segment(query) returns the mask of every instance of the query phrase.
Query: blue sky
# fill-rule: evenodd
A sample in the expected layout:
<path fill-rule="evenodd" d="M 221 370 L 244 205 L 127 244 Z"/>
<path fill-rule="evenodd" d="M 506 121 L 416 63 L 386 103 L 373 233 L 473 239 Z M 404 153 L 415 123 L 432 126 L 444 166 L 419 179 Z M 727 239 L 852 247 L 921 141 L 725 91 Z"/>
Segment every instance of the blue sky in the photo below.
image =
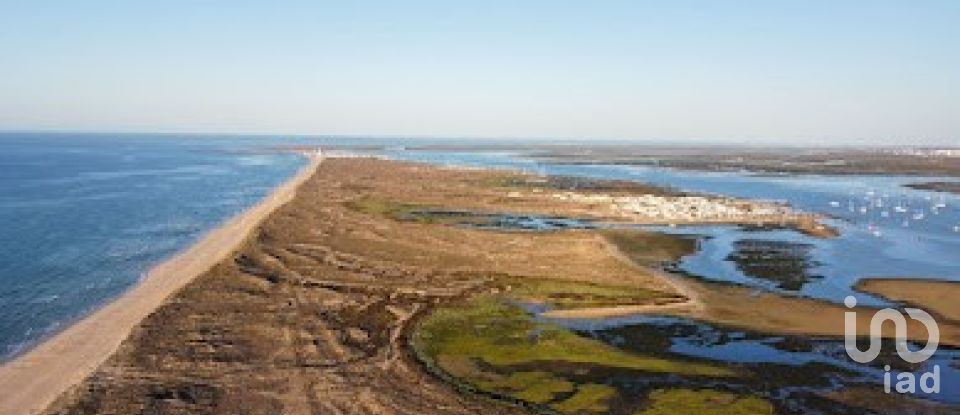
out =
<path fill-rule="evenodd" d="M 951 144 L 960 141 L 960 1 L 486 1 L 336 2 L 152 1 L 0 1 L 0 129 L 57 129 L 64 130 L 494 137 L 587 138 L 799 143 Z"/>

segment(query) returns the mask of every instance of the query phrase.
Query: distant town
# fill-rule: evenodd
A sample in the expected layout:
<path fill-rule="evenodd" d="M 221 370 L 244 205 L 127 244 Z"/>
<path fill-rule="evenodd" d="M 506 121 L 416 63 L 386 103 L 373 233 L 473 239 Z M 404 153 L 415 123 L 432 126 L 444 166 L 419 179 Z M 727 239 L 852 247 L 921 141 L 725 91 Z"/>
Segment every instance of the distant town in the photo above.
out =
<path fill-rule="evenodd" d="M 888 154 L 903 155 L 926 157 L 960 157 L 960 149 L 955 148 L 951 149 L 941 149 L 919 148 L 910 148 L 902 149 L 903 148 L 883 152 Z"/>

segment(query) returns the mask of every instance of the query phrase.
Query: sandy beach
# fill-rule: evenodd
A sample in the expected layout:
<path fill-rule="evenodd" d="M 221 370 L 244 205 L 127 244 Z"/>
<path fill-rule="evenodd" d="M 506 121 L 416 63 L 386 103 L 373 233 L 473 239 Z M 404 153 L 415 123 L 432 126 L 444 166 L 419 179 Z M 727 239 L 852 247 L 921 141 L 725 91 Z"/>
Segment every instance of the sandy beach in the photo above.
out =
<path fill-rule="evenodd" d="M 585 217 L 592 207 L 551 198 L 557 183 L 520 181 L 514 173 L 491 170 L 446 169 L 422 164 L 371 159 L 328 158 L 312 176 L 304 172 L 266 203 L 235 220 L 162 269 L 173 281 L 153 277 L 113 304 L 3 370 L 0 386 L 13 393 L 0 405 L 0 414 L 43 413 L 62 415 L 147 413 L 182 414 L 275 414 L 280 413 L 527 414 L 515 399 L 493 401 L 475 389 L 461 390 L 462 380 L 482 375 L 485 389 L 516 398 L 515 385 L 529 375 L 567 391 L 598 392 L 597 384 L 570 378 L 563 368 L 587 366 L 647 376 L 654 373 L 682 376 L 723 376 L 758 394 L 770 389 L 738 364 L 705 363 L 653 352 L 627 353 L 554 326 L 543 346 L 526 331 L 511 331 L 534 323 L 518 308 L 504 308 L 485 300 L 501 298 L 556 306 L 556 317 L 603 317 L 652 312 L 768 335 L 795 337 L 802 343 L 842 337 L 845 307 L 811 299 L 758 293 L 748 288 L 669 275 L 660 267 L 697 248 L 689 238 L 631 230 L 573 229 L 546 233 L 464 226 L 485 219 L 470 212 L 521 212 L 562 217 Z M 598 404 L 614 413 L 633 413 L 653 398 L 604 389 Z M 857 412 L 883 392 L 879 387 L 853 397 L 815 397 Z M 571 396 L 550 393 L 547 397 L 519 395 L 558 407 L 561 413 L 576 414 L 581 392 Z M 960 344 L 960 327 L 944 321 L 941 344 Z M 857 307 L 858 329 L 865 330 L 873 309 Z M 817 382 L 823 373 L 815 367 L 791 382 Z M 424 333 L 423 324 L 447 321 Z M 479 359 L 497 371 L 469 363 Z M 535 372 L 524 371 L 513 364 L 531 365 Z M 607 400 L 609 392 L 629 401 Z M 294 198 L 292 188 L 306 179 Z M 750 372 L 760 376 L 774 366 Z"/>
<path fill-rule="evenodd" d="M 293 199 L 297 189 L 314 173 L 321 162 L 321 158 L 311 156 L 309 163 L 294 176 L 253 207 L 227 221 L 186 250 L 152 268 L 140 283 L 115 300 L 20 356 L 0 366 L 0 390 L 4 391 L 0 403 L 0 414 L 7 415 L 39 413 L 64 392 L 84 379 L 112 355 L 137 324 L 159 307 L 164 301 L 195 278 L 222 260 L 239 246 L 256 226 L 275 209 Z"/>

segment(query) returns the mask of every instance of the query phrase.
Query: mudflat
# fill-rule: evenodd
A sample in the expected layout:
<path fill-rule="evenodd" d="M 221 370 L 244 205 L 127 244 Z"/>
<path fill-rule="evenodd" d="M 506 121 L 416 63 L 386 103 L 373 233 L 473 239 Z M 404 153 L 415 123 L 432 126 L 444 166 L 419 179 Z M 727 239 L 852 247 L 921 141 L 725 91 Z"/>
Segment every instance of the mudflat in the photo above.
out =
<path fill-rule="evenodd" d="M 871 278 L 862 280 L 857 284 L 857 289 L 884 297 L 894 301 L 914 306 L 921 306 L 940 319 L 955 322 L 960 322 L 960 283 L 942 280 L 918 278 L 914 279 L 894 278 Z"/>

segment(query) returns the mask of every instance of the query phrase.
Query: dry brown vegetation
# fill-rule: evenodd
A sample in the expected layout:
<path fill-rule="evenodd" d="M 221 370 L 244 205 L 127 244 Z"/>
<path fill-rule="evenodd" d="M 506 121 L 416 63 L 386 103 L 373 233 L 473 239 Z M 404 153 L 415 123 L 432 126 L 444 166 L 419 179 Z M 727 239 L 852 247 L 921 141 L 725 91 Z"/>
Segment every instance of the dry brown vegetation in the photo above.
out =
<path fill-rule="evenodd" d="M 74 390 L 64 396 L 47 412 L 61 414 L 170 414 L 383 413 L 400 414 L 517 413 L 520 409 L 461 394 L 424 370 L 409 353 L 406 341 L 413 323 L 438 304 L 494 289 L 512 278 L 578 282 L 637 289 L 634 300 L 655 304 L 701 301 L 706 307 L 676 313 L 728 324 L 782 331 L 821 327 L 824 318 L 822 302 L 750 295 L 749 290 L 692 282 L 680 284 L 647 267 L 689 249 L 689 242 L 663 242 L 660 237 L 611 233 L 605 238 L 594 231 L 530 232 L 494 232 L 435 223 L 396 220 L 389 206 L 421 206 L 501 212 L 524 212 L 578 217 L 589 215 L 589 207 L 554 202 L 535 188 L 520 197 L 507 197 L 513 187 L 504 185 L 505 173 L 445 169 L 369 159 L 328 159 L 300 189 L 297 197 L 270 216 L 234 255 L 199 277 L 144 320 L 110 360 Z M 843 332 L 831 326 L 820 331 L 830 335 Z"/>
<path fill-rule="evenodd" d="M 236 254 L 195 280 L 144 321 L 106 364 L 51 408 L 51 412 L 66 414 L 117 413 L 231 414 L 236 413 L 479 413 L 512 412 L 516 409 L 463 396 L 423 372 L 407 355 L 403 340 L 411 321 L 434 303 L 476 291 L 499 276 L 584 280 L 670 291 L 670 286 L 607 255 L 604 242 L 585 232 L 545 233 L 498 233 L 440 225 L 398 221 L 383 215 L 350 209 L 349 202 L 374 196 L 403 203 L 452 208 L 530 210 L 530 200 L 503 198 L 504 191 L 487 185 L 494 173 L 447 170 L 373 160 L 330 160 L 299 190 L 298 198 L 274 212 Z"/>

